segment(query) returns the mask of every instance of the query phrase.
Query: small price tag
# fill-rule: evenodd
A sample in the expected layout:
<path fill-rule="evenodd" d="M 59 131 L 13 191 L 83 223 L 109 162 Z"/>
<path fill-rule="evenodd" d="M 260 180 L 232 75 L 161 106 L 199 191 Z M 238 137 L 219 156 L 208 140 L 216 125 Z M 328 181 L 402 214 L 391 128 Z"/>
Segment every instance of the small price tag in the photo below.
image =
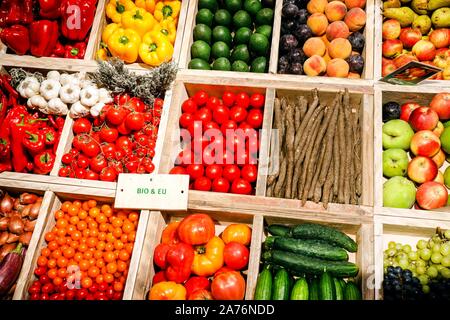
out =
<path fill-rule="evenodd" d="M 401 85 L 416 85 L 442 71 L 440 68 L 422 63 L 415 61 L 411 61 L 402 67 L 389 74 L 381 79 L 379 80 L 385 82 L 392 84 Z"/>
<path fill-rule="evenodd" d="M 159 174 L 155 175 L 141 174 L 120 174 L 118 180 L 114 208 L 125 209 L 139 209 L 168 211 L 181 210 L 187 210 L 188 203 L 189 175 L 179 175 Z"/>

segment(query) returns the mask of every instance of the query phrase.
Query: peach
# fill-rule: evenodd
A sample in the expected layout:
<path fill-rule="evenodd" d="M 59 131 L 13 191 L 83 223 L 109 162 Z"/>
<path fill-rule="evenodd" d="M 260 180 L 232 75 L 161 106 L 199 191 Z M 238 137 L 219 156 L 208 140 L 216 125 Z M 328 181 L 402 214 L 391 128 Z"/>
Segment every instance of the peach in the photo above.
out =
<path fill-rule="evenodd" d="M 309 57 L 316 55 L 322 56 L 324 55 L 326 51 L 326 47 L 324 43 L 320 37 L 313 37 L 311 38 L 310 38 L 304 43 L 303 48 L 304 53 Z"/>
<path fill-rule="evenodd" d="M 328 53 L 328 49 L 323 57 L 327 65 L 331 60 L 331 58 Z"/>
<path fill-rule="evenodd" d="M 351 43 L 346 39 L 340 38 L 339 38 L 332 40 L 328 48 L 328 52 L 331 58 L 337 58 L 346 59 L 351 55 L 352 49 Z"/>
<path fill-rule="evenodd" d="M 361 75 L 357 73 L 348 72 L 350 73 L 348 74 L 347 78 L 352 79 L 360 79 L 361 77 Z"/>
<path fill-rule="evenodd" d="M 326 0 L 312 0 L 308 2 L 307 7 L 308 12 L 312 14 L 317 13 L 324 13 L 326 7 L 328 3 L 328 1 Z"/>
<path fill-rule="evenodd" d="M 325 14 L 329 21 L 331 22 L 338 21 L 342 20 L 345 16 L 347 12 L 347 8 L 345 4 L 339 1 L 330 1 L 325 8 Z"/>
<path fill-rule="evenodd" d="M 365 26 L 366 20 L 366 14 L 364 10 L 360 8 L 353 8 L 349 10 L 345 16 L 344 21 L 352 32 L 357 31 L 361 29 Z"/>
<path fill-rule="evenodd" d="M 390 19 L 383 22 L 382 29 L 382 33 L 383 39 L 396 39 L 400 36 L 401 30 L 401 26 L 399 21 L 394 19 Z"/>
<path fill-rule="evenodd" d="M 349 67 L 348 63 L 344 60 L 339 58 L 335 58 L 330 61 L 327 66 L 327 76 L 332 77 L 337 77 L 344 78 L 348 76 L 349 71 Z"/>
<path fill-rule="evenodd" d="M 345 3 L 348 9 L 359 7 L 357 8 L 364 8 L 366 4 L 366 0 L 345 0 Z"/>
<path fill-rule="evenodd" d="M 311 76 L 316 76 L 321 75 L 325 73 L 327 69 L 327 65 L 323 57 L 322 57 L 318 55 L 313 55 L 313 56 L 307 59 L 304 64 L 304 71 L 306 75 Z"/>
<path fill-rule="evenodd" d="M 389 58 L 393 58 L 401 54 L 403 50 L 403 45 L 401 41 L 396 39 L 392 40 L 387 40 L 383 42 L 382 47 L 382 53 L 384 57 Z"/>
<path fill-rule="evenodd" d="M 331 41 L 337 38 L 343 38 L 347 39 L 350 34 L 350 32 L 348 26 L 342 21 L 336 21 L 329 24 L 329 25 L 326 30 L 326 36 L 329 41 Z"/>
<path fill-rule="evenodd" d="M 326 16 L 322 13 L 314 13 L 308 18 L 307 23 L 308 26 L 314 34 L 320 36 L 324 34 L 325 33 L 328 26 L 328 20 Z"/>
<path fill-rule="evenodd" d="M 429 61 L 434 59 L 436 55 L 436 49 L 432 42 L 425 40 L 420 40 L 413 46 L 412 51 L 415 56 L 420 60 L 418 61 Z"/>
<path fill-rule="evenodd" d="M 327 48 L 329 46 L 330 42 L 327 38 L 326 34 L 320 37 Z"/>

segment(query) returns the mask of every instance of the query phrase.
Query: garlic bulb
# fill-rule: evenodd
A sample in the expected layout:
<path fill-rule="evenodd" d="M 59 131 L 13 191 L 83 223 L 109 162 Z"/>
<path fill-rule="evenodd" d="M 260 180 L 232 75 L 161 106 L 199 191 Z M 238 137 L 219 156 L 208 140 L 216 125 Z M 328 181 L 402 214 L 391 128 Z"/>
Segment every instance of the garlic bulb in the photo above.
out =
<path fill-rule="evenodd" d="M 55 99 L 51 99 L 48 103 L 48 110 L 49 110 L 51 114 L 62 115 L 66 115 L 68 112 L 69 111 L 67 105 L 63 102 L 62 102 L 60 98 L 53 98 Z"/>
<path fill-rule="evenodd" d="M 61 76 L 59 72 L 55 70 L 51 71 L 50 70 L 47 74 L 47 79 L 56 80 L 56 81 L 60 81 L 60 78 Z"/>
<path fill-rule="evenodd" d="M 89 108 L 88 108 L 83 105 L 82 105 L 80 101 L 77 102 L 73 104 L 72 105 L 70 111 L 70 116 L 73 118 L 78 118 L 83 117 L 89 114 Z"/>
<path fill-rule="evenodd" d="M 65 84 L 60 90 L 59 95 L 61 99 L 64 103 L 72 104 L 80 100 L 80 87 L 77 86 L 72 84 Z"/>
<path fill-rule="evenodd" d="M 91 107 L 95 105 L 99 100 L 99 91 L 96 87 L 92 86 L 90 86 L 81 90 L 80 95 L 80 101 L 83 105 L 87 107 Z"/>
<path fill-rule="evenodd" d="M 47 100 L 52 100 L 50 99 L 58 98 L 60 89 L 61 89 L 61 85 L 58 81 L 50 79 L 46 79 L 48 80 L 43 81 L 40 87 L 40 92 L 43 97 Z"/>
<path fill-rule="evenodd" d="M 64 73 L 60 75 L 60 79 L 59 80 L 61 85 L 63 86 L 67 84 L 70 84 L 72 80 L 72 76 L 66 73 Z"/>
<path fill-rule="evenodd" d="M 99 89 L 99 101 L 105 104 L 113 102 L 113 99 L 108 90 L 104 88 L 100 88 L 102 89 Z"/>
<path fill-rule="evenodd" d="M 98 117 L 100 115 L 101 111 L 105 105 L 106 104 L 102 102 L 98 102 L 97 104 L 93 106 L 90 110 L 90 114 L 94 117 Z"/>
<path fill-rule="evenodd" d="M 47 108 L 48 104 L 46 99 L 40 95 L 36 95 L 28 99 L 27 104 L 28 107 L 33 109 L 37 108 L 39 109 L 43 109 Z"/>
<path fill-rule="evenodd" d="M 35 95 L 39 94 L 40 87 L 40 83 L 38 79 L 32 76 L 30 77 L 26 77 L 20 84 L 17 89 L 22 98 L 30 98 L 34 96 Z"/>

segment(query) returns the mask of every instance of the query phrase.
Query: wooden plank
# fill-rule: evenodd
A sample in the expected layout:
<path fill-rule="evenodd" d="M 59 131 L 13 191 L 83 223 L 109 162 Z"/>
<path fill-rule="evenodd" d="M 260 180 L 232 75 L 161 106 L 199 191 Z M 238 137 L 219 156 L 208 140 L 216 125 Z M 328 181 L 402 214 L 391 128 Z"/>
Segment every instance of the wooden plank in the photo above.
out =
<path fill-rule="evenodd" d="M 382 195 L 383 187 L 383 179 L 382 156 L 382 136 L 381 132 L 382 124 L 382 93 L 380 89 L 376 88 L 374 98 L 374 126 L 376 131 L 374 135 L 374 143 L 373 147 L 374 165 L 373 177 L 374 181 L 374 207 L 379 208 L 383 206 L 383 193 Z"/>
<path fill-rule="evenodd" d="M 85 55 L 84 60 L 96 60 L 96 53 L 100 46 L 96 46 L 101 42 L 101 37 L 103 29 L 103 16 L 105 15 L 105 11 L 106 5 L 110 0 L 99 0 L 97 3 L 97 7 L 93 24 L 91 29 L 89 41 L 87 46 Z"/>
<path fill-rule="evenodd" d="M 245 299 L 248 300 L 252 300 L 254 296 L 255 291 L 258 277 L 261 258 L 262 245 L 264 233 L 264 219 L 262 215 L 255 215 L 253 221 L 252 232 L 252 236 L 250 250 L 250 255 L 248 267 L 247 280 Z"/>
<path fill-rule="evenodd" d="M 61 133 L 59 142 L 57 150 L 55 156 L 55 162 L 51 172 L 50 171 L 50 176 L 58 176 L 59 170 L 62 166 L 61 160 L 64 154 L 68 152 L 71 148 L 71 142 L 73 141 L 74 135 L 72 130 L 74 121 L 69 114 L 66 117 L 63 129 Z M 70 140 L 70 145 L 69 143 Z"/>
<path fill-rule="evenodd" d="M 374 227 L 372 223 L 368 223 L 366 224 L 362 224 L 357 234 L 358 251 L 357 256 L 357 263 L 360 267 L 360 271 L 362 290 L 364 300 L 373 300 L 375 296 L 374 285 L 374 278 L 373 274 L 374 270 L 374 257 L 373 253 L 374 247 Z"/>
<path fill-rule="evenodd" d="M 374 235 L 375 239 L 374 244 L 374 263 L 375 267 L 374 274 L 375 281 L 374 282 L 375 296 L 375 300 L 382 300 L 382 285 L 384 269 L 383 264 L 384 260 L 383 251 L 383 224 L 379 222 L 374 222 Z"/>
<path fill-rule="evenodd" d="M 362 54 L 364 58 L 365 65 L 364 70 L 362 77 L 364 79 L 374 79 L 374 57 L 373 59 L 374 51 L 374 36 L 375 30 L 374 26 L 375 20 L 374 16 L 375 6 L 375 0 L 367 0 L 365 9 L 366 15 L 366 25 L 364 31 L 365 43 L 365 47 Z"/>
<path fill-rule="evenodd" d="M 374 151 L 374 123 L 373 119 L 374 115 L 374 100 L 372 95 L 364 95 L 362 98 L 361 118 L 362 118 L 361 126 L 362 144 L 362 185 L 363 187 L 361 203 L 368 206 L 373 206 L 374 201 L 373 197 L 374 185 L 374 159 L 373 155 Z"/>
<path fill-rule="evenodd" d="M 94 72 L 97 68 L 97 62 L 93 60 L 71 59 L 69 64 L 68 59 L 60 58 L 55 58 L 43 57 L 39 58 L 31 56 L 20 56 L 13 54 L 0 54 L 0 65 L 6 66 L 10 66 L 26 68 L 34 68 L 50 70 L 60 70 L 70 72 Z"/>
<path fill-rule="evenodd" d="M 281 33 L 282 11 L 283 4 L 283 0 L 276 0 L 274 11 L 274 20 L 273 24 L 272 33 L 271 49 L 269 63 L 269 74 L 277 74 L 278 68 L 279 48 Z"/>

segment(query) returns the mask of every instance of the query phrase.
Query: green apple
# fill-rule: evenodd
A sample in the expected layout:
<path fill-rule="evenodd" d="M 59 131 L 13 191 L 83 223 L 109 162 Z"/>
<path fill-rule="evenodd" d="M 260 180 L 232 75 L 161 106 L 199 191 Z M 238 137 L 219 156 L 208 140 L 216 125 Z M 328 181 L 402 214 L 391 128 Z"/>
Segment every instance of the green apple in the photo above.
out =
<path fill-rule="evenodd" d="M 450 167 L 447 167 L 444 173 L 444 184 L 448 187 L 446 188 L 450 188 Z"/>
<path fill-rule="evenodd" d="M 399 119 L 395 119 L 387 122 L 383 125 L 382 132 L 383 132 L 382 139 L 383 149 L 392 149 L 396 148 L 406 150 L 410 149 L 410 144 L 411 140 L 414 135 L 414 132 L 410 125 L 405 121 Z"/>
<path fill-rule="evenodd" d="M 414 183 L 406 178 L 404 177 L 396 176 L 389 179 L 383 186 L 383 207 L 404 208 L 409 209 L 414 205 L 415 201 L 416 193 L 416 189 Z"/>
<path fill-rule="evenodd" d="M 405 176 L 407 172 L 407 169 L 409 161 L 407 153 L 402 149 L 389 149 L 384 151 L 383 152 L 383 175 L 389 178 L 396 176 Z"/>
<path fill-rule="evenodd" d="M 442 148 L 447 154 L 450 153 L 450 127 L 446 127 L 442 133 L 440 137 L 441 145 Z"/>

